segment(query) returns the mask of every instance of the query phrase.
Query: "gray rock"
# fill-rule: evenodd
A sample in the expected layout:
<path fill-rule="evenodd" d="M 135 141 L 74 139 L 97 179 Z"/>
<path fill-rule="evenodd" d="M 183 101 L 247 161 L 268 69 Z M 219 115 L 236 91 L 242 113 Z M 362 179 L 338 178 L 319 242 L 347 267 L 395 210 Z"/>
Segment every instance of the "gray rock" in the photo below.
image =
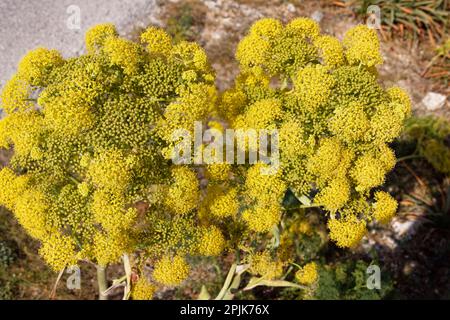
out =
<path fill-rule="evenodd" d="M 324 14 L 320 11 L 314 11 L 311 15 L 311 19 L 315 20 L 318 23 L 320 23 L 323 18 Z"/>
<path fill-rule="evenodd" d="M 290 2 L 287 6 L 287 10 L 292 13 L 294 13 L 296 10 L 295 6 L 291 3 Z"/>
<path fill-rule="evenodd" d="M 428 92 L 424 98 L 423 97 L 422 102 L 429 111 L 433 111 L 439 109 L 443 107 L 446 101 L 447 97 L 444 95 L 438 93 L 432 92 Z"/>

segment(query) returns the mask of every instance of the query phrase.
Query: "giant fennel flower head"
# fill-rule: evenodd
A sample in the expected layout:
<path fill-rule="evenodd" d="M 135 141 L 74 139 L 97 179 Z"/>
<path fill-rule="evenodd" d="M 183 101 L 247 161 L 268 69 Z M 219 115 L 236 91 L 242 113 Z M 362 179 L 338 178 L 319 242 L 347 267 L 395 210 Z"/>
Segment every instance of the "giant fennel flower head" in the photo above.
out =
<path fill-rule="evenodd" d="M 101 266 L 116 262 L 123 254 L 134 252 L 155 263 L 153 274 L 137 283 L 131 294 L 136 298 L 150 298 L 159 285 L 177 286 L 189 276 L 189 255 L 217 256 L 231 246 L 247 249 L 252 274 L 272 279 L 279 277 L 288 261 L 274 260 L 277 255 L 271 249 L 247 248 L 268 236 L 280 234 L 281 220 L 288 212 L 283 203 L 288 191 L 309 205 L 320 207 L 327 219 L 330 238 L 340 247 L 354 247 L 365 234 L 368 223 L 374 220 L 385 224 L 395 213 L 397 205 L 394 199 L 381 190 L 386 175 L 395 165 L 395 155 L 389 145 L 400 133 L 411 109 L 409 96 L 399 87 L 385 89 L 377 81 L 376 66 L 382 63 L 376 31 L 360 25 L 349 30 L 342 41 L 321 33 L 319 25 L 309 18 L 298 18 L 285 25 L 275 19 L 263 19 L 256 22 L 238 45 L 236 55 L 241 69 L 234 86 L 218 97 L 214 83 L 215 76 L 205 53 L 198 44 L 184 41 L 175 44 L 167 33 L 153 26 L 146 30 L 138 43 L 120 37 L 112 24 L 98 25 L 86 33 L 87 54 L 64 60 L 56 51 L 39 48 L 26 55 L 20 63 L 18 71 L 5 86 L 1 95 L 1 106 L 6 116 L 0 120 L 0 148 L 15 148 L 9 166 L 0 170 L 0 204 L 13 211 L 27 232 L 42 243 L 40 253 L 55 271 L 82 260 L 89 260 Z M 273 171 L 261 160 L 246 165 L 228 164 L 209 164 L 202 168 L 171 163 L 176 144 L 172 137 L 180 130 L 193 134 L 197 122 L 223 132 L 224 128 L 278 131 L 280 164 Z M 300 283 L 313 284 L 317 279 L 316 264 L 304 266 L 296 278 Z M 255 151 L 257 144 L 248 143 L 245 152 Z M 221 121 L 210 121 L 220 115 Z"/>
<path fill-rule="evenodd" d="M 281 201 L 285 192 L 291 190 L 299 199 L 306 200 L 310 205 L 320 207 L 328 218 L 329 237 L 341 247 L 351 247 L 357 244 L 365 234 L 367 223 L 373 220 L 385 223 L 394 215 L 397 207 L 395 200 L 386 193 L 378 190 L 384 183 L 386 174 L 394 167 L 396 161 L 394 152 L 389 145 L 401 132 L 405 121 L 411 114 L 411 102 L 405 91 L 398 87 L 386 89 L 378 82 L 376 68 L 383 62 L 376 30 L 360 25 L 348 30 L 342 41 L 332 36 L 322 34 L 317 23 L 307 18 L 298 18 L 285 25 L 274 19 L 263 19 L 255 23 L 237 47 L 236 58 L 240 65 L 240 72 L 233 87 L 223 93 L 220 102 L 219 111 L 234 129 L 263 128 L 278 129 L 280 159 L 281 163 L 277 175 L 260 177 L 256 174 L 259 164 L 248 165 L 244 188 L 240 188 L 241 209 L 239 215 L 250 232 L 270 234 L 274 226 L 279 225 L 280 218 L 285 211 Z"/>
<path fill-rule="evenodd" d="M 204 52 L 197 44 L 186 42 L 174 44 L 170 36 L 161 29 L 151 27 L 142 34 L 142 44 L 119 37 L 113 24 L 103 24 L 91 28 L 86 35 L 87 54 L 64 60 L 57 51 L 40 48 L 29 52 L 19 64 L 18 71 L 5 86 L 1 94 L 1 106 L 6 116 L 0 120 L 0 146 L 4 148 L 14 147 L 14 153 L 9 166 L 0 170 L 0 203 L 12 211 L 28 233 L 42 243 L 40 253 L 53 269 L 58 270 L 82 260 L 88 260 L 103 266 L 118 261 L 124 253 L 136 252 L 137 248 L 148 258 L 158 261 L 153 278 L 159 283 L 174 285 L 187 277 L 189 268 L 183 257 L 190 255 L 219 255 L 227 242 L 212 220 L 207 227 L 198 228 L 196 211 L 199 206 L 199 183 L 195 170 L 187 166 L 175 166 L 164 155 L 163 151 L 172 148 L 172 132 L 179 128 L 193 131 L 195 121 L 206 122 L 214 109 L 215 97 L 214 75 Z M 133 295 L 138 298 L 147 298 L 153 295 L 153 285 L 142 280 L 136 286 Z"/>

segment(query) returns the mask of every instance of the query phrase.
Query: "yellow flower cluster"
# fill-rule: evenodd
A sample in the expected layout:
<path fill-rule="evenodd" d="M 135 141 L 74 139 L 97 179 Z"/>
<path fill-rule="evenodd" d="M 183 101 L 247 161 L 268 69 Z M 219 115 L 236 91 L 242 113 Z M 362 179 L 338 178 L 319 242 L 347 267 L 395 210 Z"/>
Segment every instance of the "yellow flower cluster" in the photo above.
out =
<path fill-rule="evenodd" d="M 108 56 L 110 60 L 111 64 L 121 66 L 126 74 L 132 74 L 137 72 L 138 66 L 141 61 L 142 57 L 141 50 L 140 46 L 130 41 L 123 39 L 114 37 L 106 38 L 103 49 Z"/>
<path fill-rule="evenodd" d="M 231 177 L 229 177 L 231 170 L 231 165 L 227 163 L 215 163 L 207 166 L 207 177 L 212 181 L 225 181 L 229 179 Z"/>
<path fill-rule="evenodd" d="M 214 226 L 208 227 L 203 227 L 202 231 L 202 235 L 200 241 L 198 250 L 201 255 L 208 256 L 216 256 L 220 255 L 223 251 L 225 247 L 226 243 L 222 233 L 218 227 Z"/>
<path fill-rule="evenodd" d="M 211 216 L 216 218 L 221 219 L 228 217 L 234 217 L 237 213 L 239 209 L 239 203 L 237 197 L 238 193 L 236 188 L 225 188 L 219 185 L 214 185 L 208 187 L 206 196 L 202 202 L 202 206 L 200 214 L 206 217 Z"/>
<path fill-rule="evenodd" d="M 383 59 L 379 52 L 380 48 L 376 30 L 365 25 L 359 25 L 349 30 L 348 30 L 344 36 L 343 43 L 346 58 L 350 64 L 362 64 L 368 67 L 376 66 L 383 63 Z"/>
<path fill-rule="evenodd" d="M 330 119 L 329 128 L 334 135 L 339 136 L 341 140 L 349 144 L 354 144 L 363 141 L 367 132 L 370 128 L 370 122 L 366 114 L 362 105 L 353 102 L 348 105 L 340 106 L 335 109 L 333 117 Z"/>
<path fill-rule="evenodd" d="M 331 89 L 335 81 L 324 66 L 317 64 L 319 65 L 309 65 L 299 70 L 297 75 L 294 79 L 295 93 L 298 97 L 299 102 L 305 110 L 307 112 L 315 113 L 320 106 L 326 103 L 331 93 Z"/>
<path fill-rule="evenodd" d="M 357 26 L 349 30 L 342 41 L 329 35 L 322 35 L 318 24 L 309 18 L 298 18 L 284 26 L 276 19 L 264 19 L 257 21 L 237 47 L 236 56 L 241 69 L 233 87 L 223 93 L 219 111 L 233 128 L 269 128 L 278 130 L 281 166 L 278 175 L 259 179 L 255 172 L 258 165 L 249 166 L 244 189 L 238 198 L 244 200 L 244 207 L 240 215 L 251 231 L 268 232 L 279 220 L 281 212 L 280 200 L 288 188 L 299 197 L 307 197 L 315 205 L 321 207 L 329 213 L 330 236 L 340 247 L 354 246 L 365 234 L 367 222 L 377 215 L 380 221 L 387 221 L 395 212 L 396 204 L 377 194 L 384 206 L 370 205 L 371 190 L 382 185 L 386 175 L 395 165 L 395 155 L 389 144 L 400 135 L 405 121 L 411 114 L 411 102 L 405 91 L 397 87 L 385 89 L 377 82 L 376 66 L 383 62 L 376 31 L 363 26 Z"/>
<path fill-rule="evenodd" d="M 281 113 L 281 105 L 279 101 L 275 99 L 264 99 L 266 100 L 261 100 L 247 107 L 245 114 L 241 117 L 237 117 L 235 121 L 234 127 L 244 129 L 250 128 L 255 129 L 274 129 L 276 121 L 280 119 Z"/>
<path fill-rule="evenodd" d="M 39 142 L 39 138 L 42 133 L 42 117 L 37 111 L 31 111 L 23 113 L 19 111 L 4 118 L 0 127 L 0 140 L 5 148 L 9 147 L 12 143 L 14 145 L 15 153 L 22 156 L 27 157 L 32 155 L 32 151 L 40 148 L 36 146 Z M 25 126 L 28 130 L 22 130 Z"/>
<path fill-rule="evenodd" d="M 74 239 L 68 236 L 56 233 L 51 235 L 43 240 L 41 248 L 39 249 L 39 253 L 50 266 L 56 271 L 61 271 L 64 267 L 69 266 L 75 265 L 78 261 L 75 250 L 76 246 Z"/>
<path fill-rule="evenodd" d="M 49 219 L 46 215 L 50 207 L 49 199 L 45 195 L 43 192 L 35 189 L 29 189 L 22 193 L 15 203 L 14 211 L 18 221 L 31 236 L 38 239 L 44 238 L 52 231 L 47 220 Z"/>
<path fill-rule="evenodd" d="M 292 21 L 284 28 L 280 22 L 274 19 L 268 18 L 257 21 L 250 29 L 249 33 L 239 44 L 237 48 L 236 57 L 240 64 L 243 71 L 249 71 L 253 69 L 263 68 L 272 74 L 281 73 L 292 73 L 303 67 L 309 62 L 313 61 L 318 49 L 308 42 L 315 39 L 319 33 L 319 26 L 312 20 L 304 18 L 299 18 Z"/>
<path fill-rule="evenodd" d="M 27 175 L 17 176 L 14 173 L 10 168 L 6 167 L 0 170 L 0 203 L 10 210 L 13 210 L 17 201 L 20 197 L 26 190 L 28 186 L 29 181 L 29 177 Z"/>
<path fill-rule="evenodd" d="M 350 185 L 348 180 L 343 177 L 339 177 L 330 181 L 327 186 L 320 190 L 314 199 L 315 202 L 324 206 L 328 210 L 334 212 L 343 207 L 347 203 L 350 198 Z"/>
<path fill-rule="evenodd" d="M 155 263 L 153 274 L 153 278 L 158 282 L 164 285 L 171 286 L 177 286 L 187 278 L 189 274 L 190 270 L 189 266 L 183 257 L 179 256 L 172 257 L 168 256 L 164 256 L 159 260 Z"/>
<path fill-rule="evenodd" d="M 310 156 L 307 162 L 307 167 L 310 173 L 316 177 L 315 182 L 320 186 L 326 185 L 326 183 L 334 179 L 345 179 L 354 157 L 354 152 L 345 147 L 337 138 L 334 137 L 330 138 L 325 138 L 321 139 L 320 143 L 315 153 Z"/>
<path fill-rule="evenodd" d="M 318 270 L 317 265 L 315 262 L 311 262 L 302 267 L 301 269 L 297 271 L 295 275 L 295 279 L 301 284 L 306 285 L 311 285 L 315 283 L 317 281 L 318 277 Z"/>
<path fill-rule="evenodd" d="M 392 198 L 392 196 L 385 192 L 380 191 L 375 193 L 375 201 L 373 213 L 374 218 L 378 221 L 382 223 L 388 223 L 395 214 L 397 210 L 398 205 L 396 200 Z"/>
<path fill-rule="evenodd" d="M 356 216 L 352 215 L 348 217 L 343 219 L 332 219 L 328 220 L 328 227 L 330 231 L 330 238 L 336 242 L 339 247 L 353 247 L 358 244 L 366 232 L 366 222 L 358 219 Z"/>
<path fill-rule="evenodd" d="M 385 176 L 386 172 L 384 165 L 381 161 L 369 155 L 364 155 L 356 160 L 355 164 L 350 173 L 356 184 L 355 190 L 361 192 L 365 192 L 384 183 Z"/>
<path fill-rule="evenodd" d="M 109 232 L 116 233 L 123 232 L 131 228 L 137 217 L 137 213 L 135 208 L 131 208 L 125 209 L 126 201 L 126 197 L 102 190 L 96 190 L 92 197 L 91 209 L 94 220 L 101 224 L 104 229 Z"/>
<path fill-rule="evenodd" d="M 47 84 L 50 73 L 52 69 L 59 66 L 64 63 L 63 59 L 59 52 L 55 50 L 49 50 L 45 48 L 38 48 L 28 52 L 22 59 L 19 63 L 18 67 L 17 76 L 28 84 L 34 86 L 41 86 Z"/>
<path fill-rule="evenodd" d="M 198 203 L 199 196 L 198 192 L 199 184 L 195 173 L 186 167 L 174 167 L 172 170 L 172 175 L 174 182 L 170 185 L 165 203 L 169 209 L 178 214 L 183 214 L 188 212 L 196 207 Z"/>
<path fill-rule="evenodd" d="M 85 39 L 86 47 L 89 54 L 94 54 L 103 47 L 106 40 L 110 37 L 115 37 L 118 35 L 116 29 L 114 25 L 109 23 L 100 24 L 93 27 L 86 32 Z"/>
<path fill-rule="evenodd" d="M 152 53 L 161 54 L 165 55 L 169 54 L 172 48 L 172 39 L 167 33 L 162 30 L 155 27 L 149 27 L 145 32 L 141 34 L 141 41 L 147 45 L 147 50 Z"/>
<path fill-rule="evenodd" d="M 18 75 L 14 75 L 4 86 L 0 97 L 2 104 L 2 108 L 6 114 L 10 114 L 16 111 L 25 111 L 33 106 L 33 105 L 29 99 L 31 92 L 31 87 L 25 80 L 21 79 Z"/>
<path fill-rule="evenodd" d="M 117 263 L 120 259 L 122 255 L 132 249 L 131 238 L 132 234 L 124 234 L 123 231 L 117 233 L 107 232 L 96 232 L 92 239 L 92 245 L 90 242 L 84 249 L 84 253 L 82 250 L 81 252 L 86 254 L 89 258 L 93 257 L 99 266 L 106 266 L 111 263 Z M 127 232 L 131 232 L 128 229 Z"/>
<path fill-rule="evenodd" d="M 42 242 L 41 254 L 55 271 L 81 260 L 88 260 L 103 266 L 118 261 L 124 253 L 137 252 L 156 262 L 152 279 L 163 285 L 176 286 L 189 276 L 189 265 L 185 259 L 190 255 L 218 256 L 229 246 L 245 246 L 276 231 L 284 210 L 283 201 L 288 190 L 325 210 L 329 217 L 330 238 L 342 247 L 353 247 L 365 234 L 367 221 L 387 222 L 394 214 L 398 204 L 387 194 L 375 191 L 375 202 L 369 199 L 372 189 L 382 185 L 386 174 L 395 164 L 395 155 L 388 145 L 398 136 L 411 111 L 411 103 L 406 93 L 397 86 L 386 90 L 378 83 L 374 67 L 382 62 L 376 32 L 361 25 L 349 30 L 342 41 L 321 33 L 319 25 L 309 18 L 298 18 L 285 25 L 274 19 L 263 19 L 255 23 L 237 48 L 236 56 L 241 69 L 234 86 L 219 96 L 215 84 L 215 76 L 204 50 L 197 44 L 184 41 L 177 44 L 161 29 L 150 27 L 141 36 L 141 44 L 120 37 L 112 24 L 99 25 L 86 32 L 87 55 L 65 60 L 56 51 L 39 48 L 26 55 L 19 64 L 18 71 L 5 86 L 1 94 L 1 106 L 7 115 L 0 121 L 0 147 L 14 147 L 14 155 L 8 168 L 0 170 L 0 204 L 13 211 L 28 233 Z M 260 160 L 249 165 L 213 164 L 196 167 L 172 164 L 169 159 L 175 150 L 174 135 L 181 129 L 193 134 L 196 122 L 224 133 L 224 128 L 277 130 L 279 139 L 280 165 L 274 172 Z M 251 272 L 272 279 L 282 275 L 284 262 L 275 260 L 268 250 L 250 256 Z M 154 286 L 141 277 L 132 290 L 133 298 L 152 298 Z M 311 284 L 317 280 L 317 266 L 308 263 L 297 276 L 299 283 Z M 305 222 L 297 231 L 302 234 L 310 234 L 311 226 Z M 247 141 L 246 151 L 254 151 L 258 146 Z M 199 150 L 209 148 L 206 141 Z"/>
<path fill-rule="evenodd" d="M 313 20 L 308 18 L 302 17 L 293 20 L 287 24 L 286 29 L 287 31 L 292 32 L 296 35 L 303 38 L 309 38 L 313 40 L 317 39 L 317 38 L 320 34 L 320 28 L 318 24 Z"/>
<path fill-rule="evenodd" d="M 345 64 L 344 55 L 344 51 L 342 46 L 338 39 L 328 35 L 324 35 L 319 37 L 315 40 L 314 45 L 318 48 L 319 52 L 318 51 L 319 57 L 323 60 L 322 63 L 328 68 L 333 69 Z"/>
<path fill-rule="evenodd" d="M 137 282 L 133 284 L 131 292 L 131 296 L 133 300 L 152 300 L 154 294 L 156 290 L 156 287 L 150 283 L 149 282 L 144 276 L 141 276 Z"/>
<path fill-rule="evenodd" d="M 263 171 L 269 169 L 268 166 L 262 163 L 258 164 L 251 166 L 247 173 L 245 184 L 245 196 L 250 207 L 242 213 L 243 220 L 247 223 L 250 230 L 257 232 L 266 232 L 271 231 L 273 227 L 279 223 L 282 207 L 281 202 L 286 191 L 286 185 L 282 178 L 282 174 L 280 170 L 276 174 L 266 175 Z"/>
<path fill-rule="evenodd" d="M 131 156 L 127 159 L 120 151 L 114 150 L 108 150 L 99 154 L 98 158 L 94 159 L 90 164 L 88 170 L 88 176 L 96 187 L 110 192 L 120 194 L 124 192 L 131 181 L 131 172 L 130 168 L 132 164 L 127 163 Z"/>
<path fill-rule="evenodd" d="M 284 263 L 277 259 L 272 258 L 270 251 L 263 251 L 250 255 L 249 260 L 250 267 L 249 270 L 252 274 L 260 276 L 270 280 L 281 277 L 283 272 Z"/>
<path fill-rule="evenodd" d="M 88 260 L 103 266 L 118 261 L 123 254 L 143 249 L 149 258 L 155 259 L 169 251 L 176 255 L 172 262 L 178 271 L 172 275 L 161 260 L 155 274 L 160 270 L 173 285 L 186 277 L 189 267 L 177 254 L 206 255 L 219 255 L 226 245 L 222 231 L 209 220 L 207 230 L 199 226 L 200 219 L 195 209 L 200 207 L 199 180 L 195 171 L 188 167 L 172 166 L 162 152 L 173 147 L 172 134 L 176 129 L 183 128 L 192 131 L 196 120 L 206 123 L 214 111 L 217 93 L 214 85 L 215 77 L 204 51 L 196 43 L 183 42 L 173 46 L 171 37 L 160 29 L 151 27 L 142 34 L 141 44 L 120 38 L 113 24 L 102 24 L 88 30 L 85 37 L 87 54 L 65 60 L 54 50 L 39 48 L 28 53 L 20 62 L 17 73 L 6 83 L 1 94 L 1 106 L 6 116 L 0 120 L 0 147 L 15 149 L 9 167 L 0 170 L 0 204 L 13 211 L 19 221 L 30 235 L 42 242 L 40 253 L 52 268 L 57 270 L 81 260 Z M 209 169 L 209 176 L 219 182 L 228 180 L 230 168 L 217 166 Z M 219 220 L 224 216 L 220 211 L 231 207 L 219 203 L 212 209 Z M 137 296 L 151 297 L 146 284 L 139 284 Z M 237 203 L 230 213 L 235 215 L 239 208 Z M 231 198 L 236 197 L 236 192 L 230 192 Z"/>
<path fill-rule="evenodd" d="M 275 225 L 276 226 L 279 223 L 281 215 L 281 209 L 279 205 L 273 204 L 274 205 L 261 206 L 257 205 L 253 208 L 245 210 L 242 214 L 242 218 L 247 224 L 249 229 L 255 232 L 263 233 L 271 231 Z"/>

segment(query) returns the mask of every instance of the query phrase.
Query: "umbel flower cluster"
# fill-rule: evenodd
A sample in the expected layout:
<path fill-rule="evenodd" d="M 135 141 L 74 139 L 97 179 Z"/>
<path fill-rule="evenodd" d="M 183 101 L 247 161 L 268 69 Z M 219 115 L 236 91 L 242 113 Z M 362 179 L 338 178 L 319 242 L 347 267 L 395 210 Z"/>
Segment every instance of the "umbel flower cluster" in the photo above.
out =
<path fill-rule="evenodd" d="M 237 198 L 243 199 L 246 207 L 241 216 L 251 231 L 258 232 L 268 232 L 279 223 L 284 211 L 282 200 L 288 188 L 308 205 L 321 207 L 328 217 L 329 236 L 339 247 L 351 247 L 358 243 L 366 232 L 366 225 L 372 221 L 387 223 L 396 212 L 397 202 L 387 193 L 377 189 L 384 183 L 386 174 L 395 166 L 396 157 L 389 145 L 401 132 L 405 121 L 409 116 L 411 107 L 408 95 L 398 87 L 385 89 L 378 83 L 376 66 L 383 62 L 376 31 L 363 25 L 357 26 L 347 31 L 342 41 L 328 35 L 322 35 L 318 24 L 309 18 L 298 18 L 285 25 L 274 19 L 263 19 L 256 22 L 238 46 L 236 56 L 240 64 L 240 72 L 235 81 L 235 86 L 221 95 L 220 112 L 232 128 L 278 129 L 281 165 L 276 175 L 264 176 L 259 174 L 258 165 L 252 166 L 246 170 L 242 192 Z M 231 190 L 222 197 L 230 197 Z M 236 204 L 226 206 L 234 208 Z"/>
<path fill-rule="evenodd" d="M 150 279 L 142 276 L 132 289 L 134 298 L 151 298 L 157 285 L 176 286 L 188 277 L 190 268 L 186 258 L 190 256 L 217 256 L 230 249 L 248 253 L 244 259 L 250 266 L 249 272 L 271 279 L 280 277 L 289 258 L 289 250 L 274 252 L 277 246 L 265 247 L 264 242 L 280 225 L 282 217 L 288 214 L 282 202 L 290 191 L 307 206 L 319 206 L 328 220 L 329 236 L 340 247 L 352 247 L 360 241 L 370 221 L 387 222 L 396 213 L 397 203 L 389 194 L 378 189 L 397 160 L 389 145 L 399 134 L 410 112 L 410 101 L 405 92 L 396 87 L 385 90 L 377 81 L 376 66 L 382 63 L 377 34 L 365 26 L 358 26 L 349 30 L 342 41 L 321 33 L 318 25 L 311 19 L 297 18 L 285 26 L 275 19 L 263 19 L 255 23 L 237 48 L 236 57 L 241 67 L 233 87 L 219 95 L 214 85 L 215 77 L 205 53 L 197 44 L 183 41 L 176 44 L 162 29 L 150 27 L 143 33 L 139 44 L 119 37 L 113 25 L 105 24 L 94 27 L 86 33 L 87 54 L 64 60 L 57 51 L 39 48 L 28 53 L 19 64 L 17 72 L 5 86 L 1 95 L 1 106 L 6 116 L 0 120 L 0 147 L 15 149 L 9 166 L 0 170 L 0 204 L 11 210 L 28 233 L 42 243 L 40 254 L 55 271 L 84 260 L 103 266 L 116 262 L 125 254 L 139 253 L 137 269 L 142 272 L 144 261 L 152 261 L 154 267 Z M 272 174 L 263 174 L 266 164 L 239 165 L 227 163 L 216 163 L 197 166 L 172 164 L 170 157 L 177 141 L 172 141 L 173 133 L 180 128 L 194 133 L 194 124 L 199 121 L 207 128 L 264 129 L 278 131 L 281 166 Z M 296 277 L 298 283 L 309 285 L 317 280 L 317 265 L 311 262 L 298 270 Z M 293 229 L 300 236 L 312 233 L 309 224 L 303 221 Z M 282 229 L 282 243 L 292 238 Z M 246 151 L 256 147 L 249 143 Z"/>
<path fill-rule="evenodd" d="M 93 28 L 86 33 L 87 54 L 66 60 L 56 51 L 39 48 L 28 53 L 20 62 L 17 73 L 6 84 L 1 96 L 4 117 L 0 122 L 0 146 L 4 148 L 14 147 L 14 155 L 9 166 L 0 170 L 0 203 L 14 212 L 20 223 L 31 236 L 41 241 L 40 254 L 53 269 L 60 270 L 81 260 L 88 260 L 102 266 L 118 261 L 123 254 L 141 250 L 156 261 L 154 277 L 158 283 L 176 285 L 188 275 L 189 267 L 184 259 L 186 255 L 209 255 L 221 250 L 217 241 L 223 236 L 212 224 L 199 227 L 195 223 L 195 210 L 199 202 L 199 183 L 195 172 L 189 167 L 172 165 L 164 156 L 164 150 L 172 145 L 171 134 L 175 127 L 193 131 L 194 121 L 204 121 L 213 110 L 216 94 L 214 83 L 215 78 L 204 51 L 195 43 L 183 42 L 172 44 L 171 38 L 162 30 L 151 27 L 141 35 L 141 45 L 119 37 L 113 25 L 105 24 Z M 211 238 L 217 246 L 210 246 Z"/>

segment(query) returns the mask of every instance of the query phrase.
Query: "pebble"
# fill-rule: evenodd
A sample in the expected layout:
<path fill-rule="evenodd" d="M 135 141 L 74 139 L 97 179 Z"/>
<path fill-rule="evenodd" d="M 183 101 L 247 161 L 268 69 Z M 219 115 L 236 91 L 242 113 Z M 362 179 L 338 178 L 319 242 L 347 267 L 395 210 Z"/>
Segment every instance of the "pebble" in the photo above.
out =
<path fill-rule="evenodd" d="M 296 10 L 295 6 L 291 3 L 290 2 L 287 6 L 287 10 L 292 13 L 294 13 Z"/>
<path fill-rule="evenodd" d="M 312 19 L 318 23 L 320 23 L 323 18 L 324 14 L 320 11 L 314 11 L 311 15 L 311 19 Z"/>
<path fill-rule="evenodd" d="M 446 101 L 447 97 L 444 95 L 438 93 L 432 92 L 428 92 L 424 98 L 423 97 L 422 102 L 429 111 L 433 111 L 439 109 L 443 107 Z"/>

